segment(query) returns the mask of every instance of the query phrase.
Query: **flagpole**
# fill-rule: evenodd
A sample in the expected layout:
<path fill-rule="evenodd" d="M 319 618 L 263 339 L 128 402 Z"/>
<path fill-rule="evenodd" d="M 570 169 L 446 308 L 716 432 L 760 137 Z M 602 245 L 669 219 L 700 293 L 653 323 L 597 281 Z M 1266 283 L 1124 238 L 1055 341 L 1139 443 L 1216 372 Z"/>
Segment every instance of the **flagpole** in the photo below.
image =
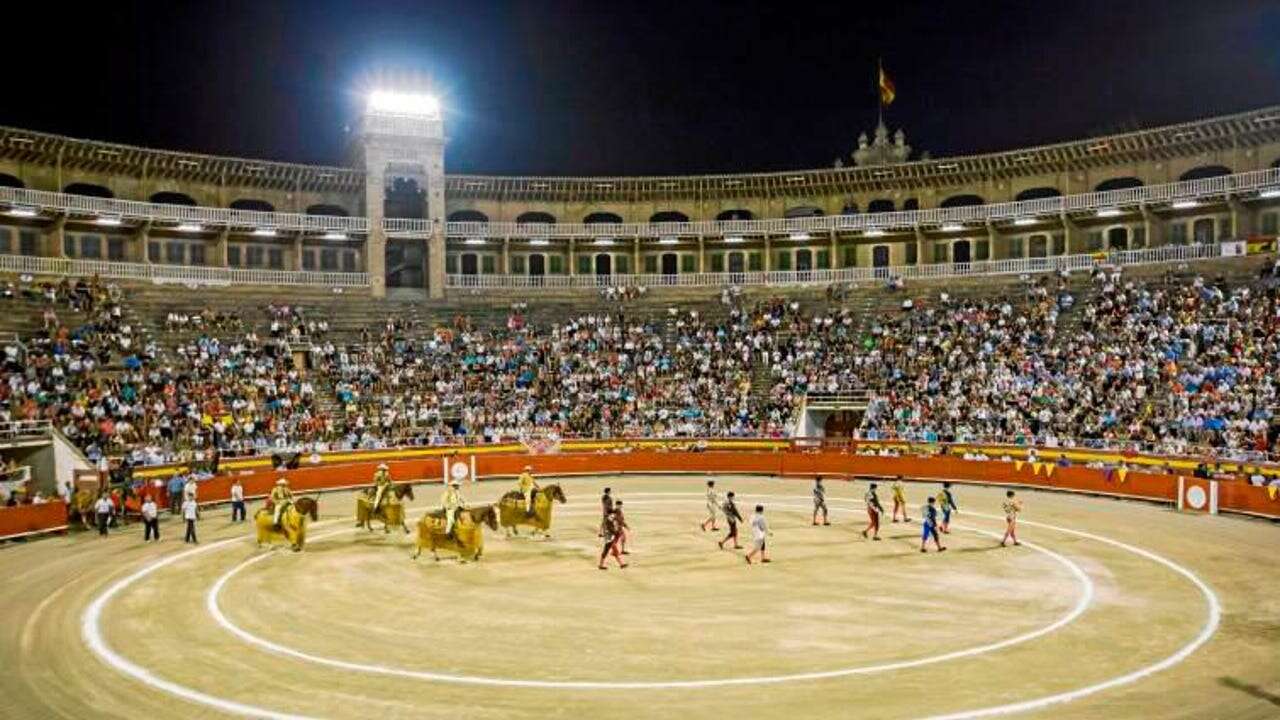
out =
<path fill-rule="evenodd" d="M 882 66 L 882 58 L 877 57 L 877 73 L 875 83 L 875 90 L 878 106 L 878 126 L 883 124 L 883 96 L 880 90 L 880 78 L 883 73 Z"/>

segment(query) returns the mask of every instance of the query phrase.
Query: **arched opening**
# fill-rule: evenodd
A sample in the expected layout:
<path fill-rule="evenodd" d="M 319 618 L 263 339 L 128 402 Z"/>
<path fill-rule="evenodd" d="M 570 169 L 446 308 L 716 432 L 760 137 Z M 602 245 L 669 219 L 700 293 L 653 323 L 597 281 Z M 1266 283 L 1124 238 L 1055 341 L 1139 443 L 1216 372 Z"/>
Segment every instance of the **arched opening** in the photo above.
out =
<path fill-rule="evenodd" d="M 411 177 L 395 177 L 385 192 L 384 207 L 384 217 L 389 218 L 422 218 L 426 216 L 426 199 L 425 190 L 419 186 L 418 180 Z"/>
<path fill-rule="evenodd" d="M 110 189 L 100 185 L 85 183 L 73 183 L 66 186 L 63 191 L 64 193 L 83 196 L 103 198 L 112 198 L 115 196 Z"/>
<path fill-rule="evenodd" d="M 583 224 L 621 224 L 623 221 L 620 215 L 609 212 L 594 212 L 583 217 Z"/>
<path fill-rule="evenodd" d="M 1179 176 L 1179 181 L 1188 181 L 1204 179 L 1233 174 L 1231 169 L 1225 166 L 1219 165 L 1207 165 L 1193 168 L 1185 172 Z"/>
<path fill-rule="evenodd" d="M 963 207 L 983 205 L 984 201 L 980 196 L 973 194 L 961 194 L 948 197 L 940 203 L 940 208 L 948 208 Z"/>
<path fill-rule="evenodd" d="M 890 248 L 886 245 L 877 245 L 873 247 L 873 267 L 878 268 L 888 267 L 890 258 Z"/>
<path fill-rule="evenodd" d="M 229 208 L 236 210 L 263 212 L 274 212 L 275 208 L 272 204 L 266 201 L 258 199 L 238 199 L 231 202 Z"/>
<path fill-rule="evenodd" d="M 1193 234 L 1194 242 L 1200 244 L 1206 244 L 1214 242 L 1214 220 L 1211 218 L 1200 218 L 1193 223 Z"/>
<path fill-rule="evenodd" d="M 15 188 L 24 188 L 25 184 L 18 178 L 14 176 L 2 173 L 0 173 L 0 187 Z"/>
<path fill-rule="evenodd" d="M 528 211 L 516 217 L 516 224 L 553 224 L 557 221 L 550 213 L 538 211 Z"/>
<path fill-rule="evenodd" d="M 473 253 L 465 253 L 461 255 L 461 274 L 466 275 L 478 275 L 478 256 Z"/>
<path fill-rule="evenodd" d="M 1140 187 L 1144 185 L 1143 181 L 1135 177 L 1127 176 L 1129 177 L 1118 177 L 1105 180 L 1094 187 L 1095 192 L 1105 192 Z"/>
<path fill-rule="evenodd" d="M 952 246 L 952 262 L 956 264 L 967 264 L 971 262 L 972 248 L 972 243 L 968 240 L 962 239 L 954 242 Z"/>
<path fill-rule="evenodd" d="M 529 255 L 528 267 L 530 276 L 542 276 L 546 274 L 546 256 L 539 253 Z"/>
<path fill-rule="evenodd" d="M 730 252 L 728 255 L 728 271 L 731 273 L 741 273 L 745 271 L 745 265 L 744 254 L 741 252 Z"/>
<path fill-rule="evenodd" d="M 714 218 L 718 221 L 745 220 L 752 220 L 754 216 L 752 212 L 745 209 L 729 209 L 721 212 Z"/>
<path fill-rule="evenodd" d="M 649 223 L 655 223 L 678 222 L 682 223 L 690 221 L 688 216 L 683 213 L 676 211 L 659 211 L 650 216 Z"/>
<path fill-rule="evenodd" d="M 1129 239 L 1129 232 L 1127 227 L 1115 227 L 1107 230 L 1106 236 L 1108 248 L 1114 250 L 1124 250 L 1128 249 Z"/>
<path fill-rule="evenodd" d="M 799 206 L 784 210 L 784 218 L 790 218 L 815 217 L 823 216 L 825 214 L 823 210 L 815 206 Z"/>
<path fill-rule="evenodd" d="M 795 269 L 802 272 L 813 270 L 813 254 L 811 249 L 803 248 L 796 251 L 795 258 Z"/>
<path fill-rule="evenodd" d="M 1280 158 L 1277 159 L 1271 163 L 1271 167 L 1274 168 L 1280 168 Z"/>
<path fill-rule="evenodd" d="M 1048 256 L 1048 236 L 1043 234 L 1038 234 L 1030 237 L 1029 244 L 1029 257 L 1036 258 L 1043 258 Z"/>
<path fill-rule="evenodd" d="M 344 217 L 350 215 L 343 207 L 333 204 L 314 204 L 306 207 L 305 214 L 310 215 Z"/>
<path fill-rule="evenodd" d="M 1042 186 L 1040 187 L 1028 188 L 1018 193 L 1015 197 L 1015 201 L 1025 201 L 1058 197 L 1063 193 L 1052 187 Z"/>
<path fill-rule="evenodd" d="M 487 215 L 479 211 L 470 209 L 458 210 L 451 213 L 447 216 L 447 221 L 452 222 L 471 222 L 486 223 L 490 220 Z"/>
<path fill-rule="evenodd" d="M 195 206 L 198 204 L 195 199 L 184 193 L 172 191 L 163 191 L 152 194 L 149 199 L 149 202 L 157 204 L 188 206 Z"/>
<path fill-rule="evenodd" d="M 878 213 L 893 212 L 895 209 L 895 203 L 890 199 L 882 199 L 872 200 L 867 207 L 867 213 Z"/>
<path fill-rule="evenodd" d="M 594 266 L 595 274 L 599 276 L 606 276 L 612 274 L 612 255 L 605 253 L 597 253 L 594 258 Z"/>
<path fill-rule="evenodd" d="M 664 253 L 661 257 L 661 271 L 663 275 L 675 275 L 678 271 L 678 255 L 675 253 Z"/>
<path fill-rule="evenodd" d="M 904 211 L 914 211 L 919 210 L 919 202 L 917 198 L 909 198 L 903 202 L 902 209 Z"/>

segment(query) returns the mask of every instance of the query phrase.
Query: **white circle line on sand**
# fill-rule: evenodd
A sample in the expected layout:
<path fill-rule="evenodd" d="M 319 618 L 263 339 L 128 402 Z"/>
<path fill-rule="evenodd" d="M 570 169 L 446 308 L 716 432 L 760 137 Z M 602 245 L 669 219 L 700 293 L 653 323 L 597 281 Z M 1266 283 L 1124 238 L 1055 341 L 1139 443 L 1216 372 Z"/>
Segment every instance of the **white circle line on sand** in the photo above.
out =
<path fill-rule="evenodd" d="M 92 601 L 82 615 L 81 632 L 82 638 L 91 651 L 113 669 L 142 683 L 186 700 L 233 714 L 275 720 L 308 720 L 307 716 L 279 712 L 230 700 L 198 691 L 160 677 L 149 670 L 125 658 L 111 648 L 103 636 L 101 629 L 101 616 L 104 608 L 113 598 L 133 583 L 163 568 L 193 556 L 225 547 L 232 544 L 245 542 L 245 538 L 232 538 L 175 554 L 148 565 L 116 582 Z"/>
<path fill-rule="evenodd" d="M 341 660 L 311 654 L 255 635 L 232 623 L 221 610 L 218 599 L 222 589 L 231 578 L 244 569 L 265 559 L 266 555 L 249 558 L 221 575 L 206 594 L 206 608 L 217 624 L 243 641 L 273 653 L 312 663 L 346 670 L 435 682 L 471 685 L 571 690 L 619 690 L 698 689 L 732 686 L 772 684 L 829 679 L 907 669 L 981 655 L 1033 640 L 1056 631 L 1077 619 L 1092 604 L 1095 594 L 1093 582 L 1076 563 L 1055 552 L 1031 543 L 1022 543 L 1026 547 L 1041 552 L 1065 566 L 1080 584 L 1082 591 L 1075 605 L 1064 615 L 1049 625 L 1000 641 L 923 658 L 832 670 L 777 675 L 666 681 L 621 681 L 537 680 L 461 675 L 406 669 L 382 665 Z M 969 528 L 971 532 L 996 538 L 1001 535 L 989 531 Z M 638 505 L 654 501 L 637 501 Z M 789 508 L 806 506 L 782 505 Z"/>
<path fill-rule="evenodd" d="M 1205 625 L 1195 639 L 1163 660 L 1118 677 L 1071 691 L 1020 702 L 969 710 L 935 717 L 930 720 L 955 720 L 1013 714 L 1070 702 L 1107 690 L 1131 683 L 1179 664 L 1203 645 L 1215 634 L 1221 619 L 1221 606 L 1216 593 L 1193 572 L 1182 566 L 1144 549 L 1095 534 L 1045 523 L 1022 520 L 1021 524 L 1066 533 L 1112 545 L 1163 565 L 1186 578 L 1201 591 L 1208 605 L 1208 617 Z M 99 625 L 102 608 L 113 597 L 129 585 L 161 568 L 186 557 L 238 541 L 231 539 L 164 559 L 140 570 L 116 583 L 93 601 L 82 617 L 82 635 L 92 650 L 111 667 L 144 683 L 191 701 L 220 709 L 234 714 L 273 718 L 302 718 L 306 720 L 306 716 L 284 714 L 211 696 L 162 679 L 113 652 L 102 638 Z M 999 520 L 1001 516 L 969 512 L 973 516 Z M 700 493 L 684 493 L 685 496 L 701 497 Z M 650 493 L 654 495 L 676 495 L 676 493 Z M 798 496 L 769 496 L 794 498 Z"/>

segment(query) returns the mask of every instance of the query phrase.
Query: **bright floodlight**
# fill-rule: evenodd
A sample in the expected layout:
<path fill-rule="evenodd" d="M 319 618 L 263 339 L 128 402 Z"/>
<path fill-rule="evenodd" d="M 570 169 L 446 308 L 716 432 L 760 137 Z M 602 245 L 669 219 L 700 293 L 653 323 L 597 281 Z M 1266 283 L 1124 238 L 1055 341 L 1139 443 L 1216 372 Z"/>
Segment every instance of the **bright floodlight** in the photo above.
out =
<path fill-rule="evenodd" d="M 370 94 L 368 101 L 368 112 L 402 115 L 429 117 L 437 117 L 440 113 L 440 101 L 434 96 L 425 94 L 405 93 L 386 91 L 375 91 Z"/>

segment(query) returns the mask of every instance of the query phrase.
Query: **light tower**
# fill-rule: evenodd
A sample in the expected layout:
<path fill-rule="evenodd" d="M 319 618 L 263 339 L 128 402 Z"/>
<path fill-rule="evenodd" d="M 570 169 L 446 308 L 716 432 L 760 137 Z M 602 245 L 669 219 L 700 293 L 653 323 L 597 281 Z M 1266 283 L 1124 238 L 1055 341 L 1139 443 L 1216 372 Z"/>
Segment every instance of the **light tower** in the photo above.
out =
<path fill-rule="evenodd" d="M 387 236 L 384 224 L 387 185 L 397 178 L 413 178 L 426 193 L 422 227 L 407 231 L 405 235 L 422 244 L 420 256 L 425 265 L 426 289 L 431 297 L 442 297 L 444 293 L 445 269 L 444 129 L 441 105 L 436 97 L 426 94 L 384 91 L 376 91 L 370 94 L 357 134 L 358 164 L 362 163 L 366 173 L 364 212 L 370 223 L 366 252 L 372 292 L 375 297 L 385 297 Z"/>

